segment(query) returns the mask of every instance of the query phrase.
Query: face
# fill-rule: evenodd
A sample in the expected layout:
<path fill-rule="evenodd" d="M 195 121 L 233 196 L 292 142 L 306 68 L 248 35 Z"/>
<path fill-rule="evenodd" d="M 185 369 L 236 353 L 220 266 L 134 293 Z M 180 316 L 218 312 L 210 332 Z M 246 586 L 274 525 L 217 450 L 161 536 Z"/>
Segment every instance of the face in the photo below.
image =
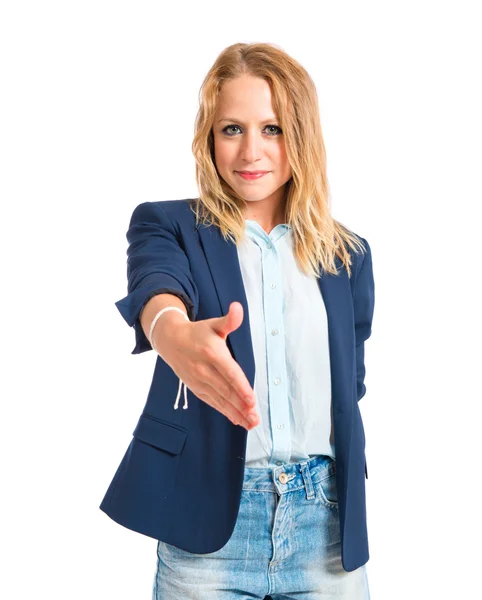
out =
<path fill-rule="evenodd" d="M 246 203 L 246 211 L 256 208 L 257 215 L 262 213 L 266 215 L 278 213 L 284 198 L 285 184 L 291 177 L 291 170 L 286 153 L 283 133 L 272 107 L 270 86 L 265 80 L 247 74 L 224 83 L 219 98 L 213 126 L 215 162 L 219 174 Z M 246 178 L 241 175 L 242 171 L 267 171 L 262 177 Z"/>

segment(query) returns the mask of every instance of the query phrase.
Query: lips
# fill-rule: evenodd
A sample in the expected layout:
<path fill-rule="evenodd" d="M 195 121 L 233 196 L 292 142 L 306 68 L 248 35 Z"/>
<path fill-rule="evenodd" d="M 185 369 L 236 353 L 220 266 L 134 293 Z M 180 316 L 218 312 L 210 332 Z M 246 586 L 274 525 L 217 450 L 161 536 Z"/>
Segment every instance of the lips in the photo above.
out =
<path fill-rule="evenodd" d="M 269 171 L 263 171 L 259 170 L 261 171 L 238 171 L 239 173 L 246 174 L 255 175 L 260 174 L 264 174 L 268 172 Z"/>
<path fill-rule="evenodd" d="M 236 171 L 237 174 L 244 179 L 249 180 L 253 180 L 258 179 L 265 175 L 266 174 L 270 172 L 266 171 Z"/>

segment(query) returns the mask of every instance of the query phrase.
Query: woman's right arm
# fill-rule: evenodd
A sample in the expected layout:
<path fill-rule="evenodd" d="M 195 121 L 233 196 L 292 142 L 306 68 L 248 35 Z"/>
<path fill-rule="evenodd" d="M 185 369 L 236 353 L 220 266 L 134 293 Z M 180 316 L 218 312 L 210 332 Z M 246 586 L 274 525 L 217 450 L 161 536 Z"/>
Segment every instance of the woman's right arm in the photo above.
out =
<path fill-rule="evenodd" d="M 167 311 L 158 319 L 153 332 L 153 343 L 161 357 L 194 395 L 218 410 L 234 423 L 246 426 L 246 417 L 251 408 L 256 412 L 254 393 L 242 369 L 232 356 L 226 343 L 228 334 L 241 325 L 243 318 L 243 306 L 238 302 L 232 302 L 227 315 L 217 318 L 198 320 L 199 294 L 188 259 L 179 242 L 177 231 L 162 207 L 162 202 L 143 202 L 133 210 L 126 236 L 128 241 L 127 260 L 128 295 L 115 303 L 126 322 L 135 329 L 136 343 L 133 354 L 144 352 L 152 349 L 148 339 L 151 325 L 157 312 L 167 306 L 176 306 L 188 315 L 189 321 L 176 311 Z"/>

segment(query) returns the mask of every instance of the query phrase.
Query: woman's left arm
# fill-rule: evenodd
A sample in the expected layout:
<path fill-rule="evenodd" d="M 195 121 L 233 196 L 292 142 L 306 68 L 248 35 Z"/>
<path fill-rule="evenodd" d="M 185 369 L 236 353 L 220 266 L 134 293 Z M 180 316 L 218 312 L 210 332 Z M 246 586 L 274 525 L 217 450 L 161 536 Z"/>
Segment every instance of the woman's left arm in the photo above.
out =
<path fill-rule="evenodd" d="M 374 309 L 374 282 L 371 249 L 366 239 L 359 237 L 367 250 L 360 259 L 361 264 L 357 271 L 354 282 L 353 295 L 355 326 L 356 354 L 357 388 L 357 402 L 366 394 L 366 387 L 364 383 L 365 375 L 364 350 L 364 344 L 371 334 Z"/>

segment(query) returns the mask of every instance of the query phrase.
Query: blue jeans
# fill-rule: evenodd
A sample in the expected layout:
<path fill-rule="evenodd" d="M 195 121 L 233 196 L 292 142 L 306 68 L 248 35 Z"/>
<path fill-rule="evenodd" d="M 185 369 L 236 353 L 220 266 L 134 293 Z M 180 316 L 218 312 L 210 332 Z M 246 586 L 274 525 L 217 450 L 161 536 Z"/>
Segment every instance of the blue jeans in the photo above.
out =
<path fill-rule="evenodd" d="M 202 600 L 233 600 L 237 599 L 308 600 L 327 599 L 370 600 L 366 564 L 348 573 L 342 568 L 339 518 L 335 474 L 336 462 L 328 456 L 319 455 L 298 463 L 269 468 L 246 468 L 238 517 L 232 536 L 221 550 L 206 554 L 193 554 L 159 540 L 157 550 L 157 566 L 153 587 L 153 600 L 195 599 Z"/>

